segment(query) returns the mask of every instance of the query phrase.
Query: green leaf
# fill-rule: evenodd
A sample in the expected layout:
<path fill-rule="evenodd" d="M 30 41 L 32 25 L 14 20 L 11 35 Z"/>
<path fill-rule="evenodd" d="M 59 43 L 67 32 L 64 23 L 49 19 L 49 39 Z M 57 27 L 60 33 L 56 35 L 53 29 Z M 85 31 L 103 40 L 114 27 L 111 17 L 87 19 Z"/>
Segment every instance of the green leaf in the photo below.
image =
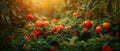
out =
<path fill-rule="evenodd" d="M 75 46 L 79 47 L 80 46 L 84 46 L 85 47 L 89 44 L 87 42 L 81 41 L 77 41 L 75 45 Z"/>
<path fill-rule="evenodd" d="M 70 38 L 67 38 L 71 41 L 70 42 L 76 41 L 75 40 L 79 38 L 77 36 L 73 36 L 70 40 Z"/>
<path fill-rule="evenodd" d="M 64 41 L 59 44 L 64 46 L 65 45 L 69 45 L 69 42 L 68 41 Z"/>
<path fill-rule="evenodd" d="M 96 44 L 97 42 L 98 41 L 94 38 L 90 38 L 92 39 L 88 39 L 87 41 L 89 45 Z"/>

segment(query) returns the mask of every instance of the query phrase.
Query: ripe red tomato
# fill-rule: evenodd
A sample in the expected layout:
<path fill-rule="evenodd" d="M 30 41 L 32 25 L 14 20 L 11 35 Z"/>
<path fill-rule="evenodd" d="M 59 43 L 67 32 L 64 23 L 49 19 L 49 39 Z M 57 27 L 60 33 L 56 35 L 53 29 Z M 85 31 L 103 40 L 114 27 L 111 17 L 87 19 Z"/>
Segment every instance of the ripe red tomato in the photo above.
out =
<path fill-rule="evenodd" d="M 63 29 L 58 29 L 58 33 L 62 33 L 63 31 Z"/>
<path fill-rule="evenodd" d="M 39 36 L 44 34 L 45 33 L 41 30 L 36 30 L 36 28 L 33 32 L 33 34 L 37 39 L 38 37 Z"/>
<path fill-rule="evenodd" d="M 106 45 L 104 47 L 103 45 L 102 51 L 113 51 L 113 50 L 110 46 Z"/>
<path fill-rule="evenodd" d="M 42 17 L 43 22 L 44 21 L 48 19 L 46 17 Z"/>
<path fill-rule="evenodd" d="M 40 33 L 40 31 L 35 29 L 33 32 L 35 35 L 39 35 Z"/>
<path fill-rule="evenodd" d="M 43 26 L 43 22 L 42 22 L 39 20 L 37 20 L 35 24 L 39 27 Z"/>
<path fill-rule="evenodd" d="M 104 22 L 103 25 L 104 28 L 109 29 L 110 29 L 111 25 L 112 24 L 108 22 Z"/>
<path fill-rule="evenodd" d="M 37 31 L 36 28 L 33 32 L 33 33 L 36 38 L 40 35 L 40 31 Z"/>
<path fill-rule="evenodd" d="M 74 11 L 73 16 L 77 17 L 80 16 L 79 12 L 75 12 Z"/>
<path fill-rule="evenodd" d="M 48 26 L 49 22 L 48 21 L 44 21 L 43 24 L 43 26 Z"/>
<path fill-rule="evenodd" d="M 53 46 L 49 49 L 52 51 L 57 51 L 57 47 L 55 46 Z"/>
<path fill-rule="evenodd" d="M 96 27 L 96 32 L 99 33 L 102 31 L 102 27 L 101 26 L 97 26 L 99 27 Z"/>
<path fill-rule="evenodd" d="M 66 28 L 62 25 L 59 25 L 57 29 L 58 33 L 62 33 L 64 28 Z"/>
<path fill-rule="evenodd" d="M 56 26 L 52 28 L 52 30 L 51 28 L 52 32 L 56 32 L 57 31 L 57 27 L 59 26 Z"/>
<path fill-rule="evenodd" d="M 88 20 L 86 21 L 84 21 L 83 25 L 89 29 L 92 27 L 92 22 Z"/>
<path fill-rule="evenodd" d="M 34 19 L 34 16 L 32 14 L 28 14 L 27 17 L 28 20 L 30 20 Z"/>
<path fill-rule="evenodd" d="M 58 30 L 58 33 L 62 33 L 64 28 L 66 28 L 64 26 L 60 25 L 58 26 L 54 26 L 56 27 L 52 28 L 52 32 L 57 32 Z"/>

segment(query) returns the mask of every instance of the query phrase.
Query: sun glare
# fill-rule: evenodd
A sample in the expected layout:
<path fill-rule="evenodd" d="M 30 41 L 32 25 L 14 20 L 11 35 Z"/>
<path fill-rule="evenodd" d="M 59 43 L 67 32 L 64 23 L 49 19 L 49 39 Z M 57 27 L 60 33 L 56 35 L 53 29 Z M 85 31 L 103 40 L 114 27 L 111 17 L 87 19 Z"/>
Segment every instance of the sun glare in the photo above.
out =
<path fill-rule="evenodd" d="M 64 5 L 65 5 L 64 0 L 31 0 L 27 1 L 29 0 L 24 0 L 24 4 L 31 8 L 31 9 L 36 10 L 37 9 L 46 10 L 50 11 L 48 10 L 57 10 L 57 11 L 61 10 Z"/>
<path fill-rule="evenodd" d="M 65 6 L 65 2 L 64 1 L 66 0 L 28 0 L 30 1 L 26 0 L 22 0 L 23 2 L 22 1 L 23 4 L 22 5 L 31 11 L 32 9 L 32 13 L 36 13 L 39 17 L 41 15 L 39 14 L 44 15 L 50 15 L 55 13 L 55 12 L 59 13 L 63 11 L 60 10 L 63 10 Z"/>

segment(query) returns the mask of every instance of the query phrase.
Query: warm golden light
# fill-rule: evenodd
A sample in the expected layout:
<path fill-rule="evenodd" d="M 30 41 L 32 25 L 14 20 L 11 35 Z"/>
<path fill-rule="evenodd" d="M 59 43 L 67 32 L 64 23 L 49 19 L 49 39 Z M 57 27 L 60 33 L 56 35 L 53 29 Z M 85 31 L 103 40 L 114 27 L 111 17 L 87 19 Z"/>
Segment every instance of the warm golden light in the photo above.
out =
<path fill-rule="evenodd" d="M 27 6 L 26 7 L 34 12 L 36 12 L 36 13 L 40 15 L 41 14 L 50 15 L 55 13 L 56 12 L 62 12 L 60 11 L 64 8 L 65 4 L 64 0 L 23 0 L 23 6 Z M 38 13 L 38 12 L 39 12 L 40 13 Z"/>
<path fill-rule="evenodd" d="M 50 11 L 51 10 L 55 10 L 60 11 L 64 5 L 65 5 L 64 0 L 31 0 L 27 1 L 29 0 L 24 0 L 24 4 L 28 6 L 29 7 L 34 10 L 38 9 Z"/>

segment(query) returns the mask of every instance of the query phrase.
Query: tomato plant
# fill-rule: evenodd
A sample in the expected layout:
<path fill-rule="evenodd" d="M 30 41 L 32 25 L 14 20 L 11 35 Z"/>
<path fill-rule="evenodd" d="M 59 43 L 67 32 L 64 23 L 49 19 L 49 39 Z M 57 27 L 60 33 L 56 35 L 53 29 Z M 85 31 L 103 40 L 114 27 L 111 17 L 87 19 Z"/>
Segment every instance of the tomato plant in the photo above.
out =
<path fill-rule="evenodd" d="M 120 49 L 120 15 L 120 11 L 118 6 L 120 5 L 120 0 L 48 0 L 19 0 L 3 0 L 5 1 L 0 1 L 0 44 L 0 51 L 119 51 Z"/>

